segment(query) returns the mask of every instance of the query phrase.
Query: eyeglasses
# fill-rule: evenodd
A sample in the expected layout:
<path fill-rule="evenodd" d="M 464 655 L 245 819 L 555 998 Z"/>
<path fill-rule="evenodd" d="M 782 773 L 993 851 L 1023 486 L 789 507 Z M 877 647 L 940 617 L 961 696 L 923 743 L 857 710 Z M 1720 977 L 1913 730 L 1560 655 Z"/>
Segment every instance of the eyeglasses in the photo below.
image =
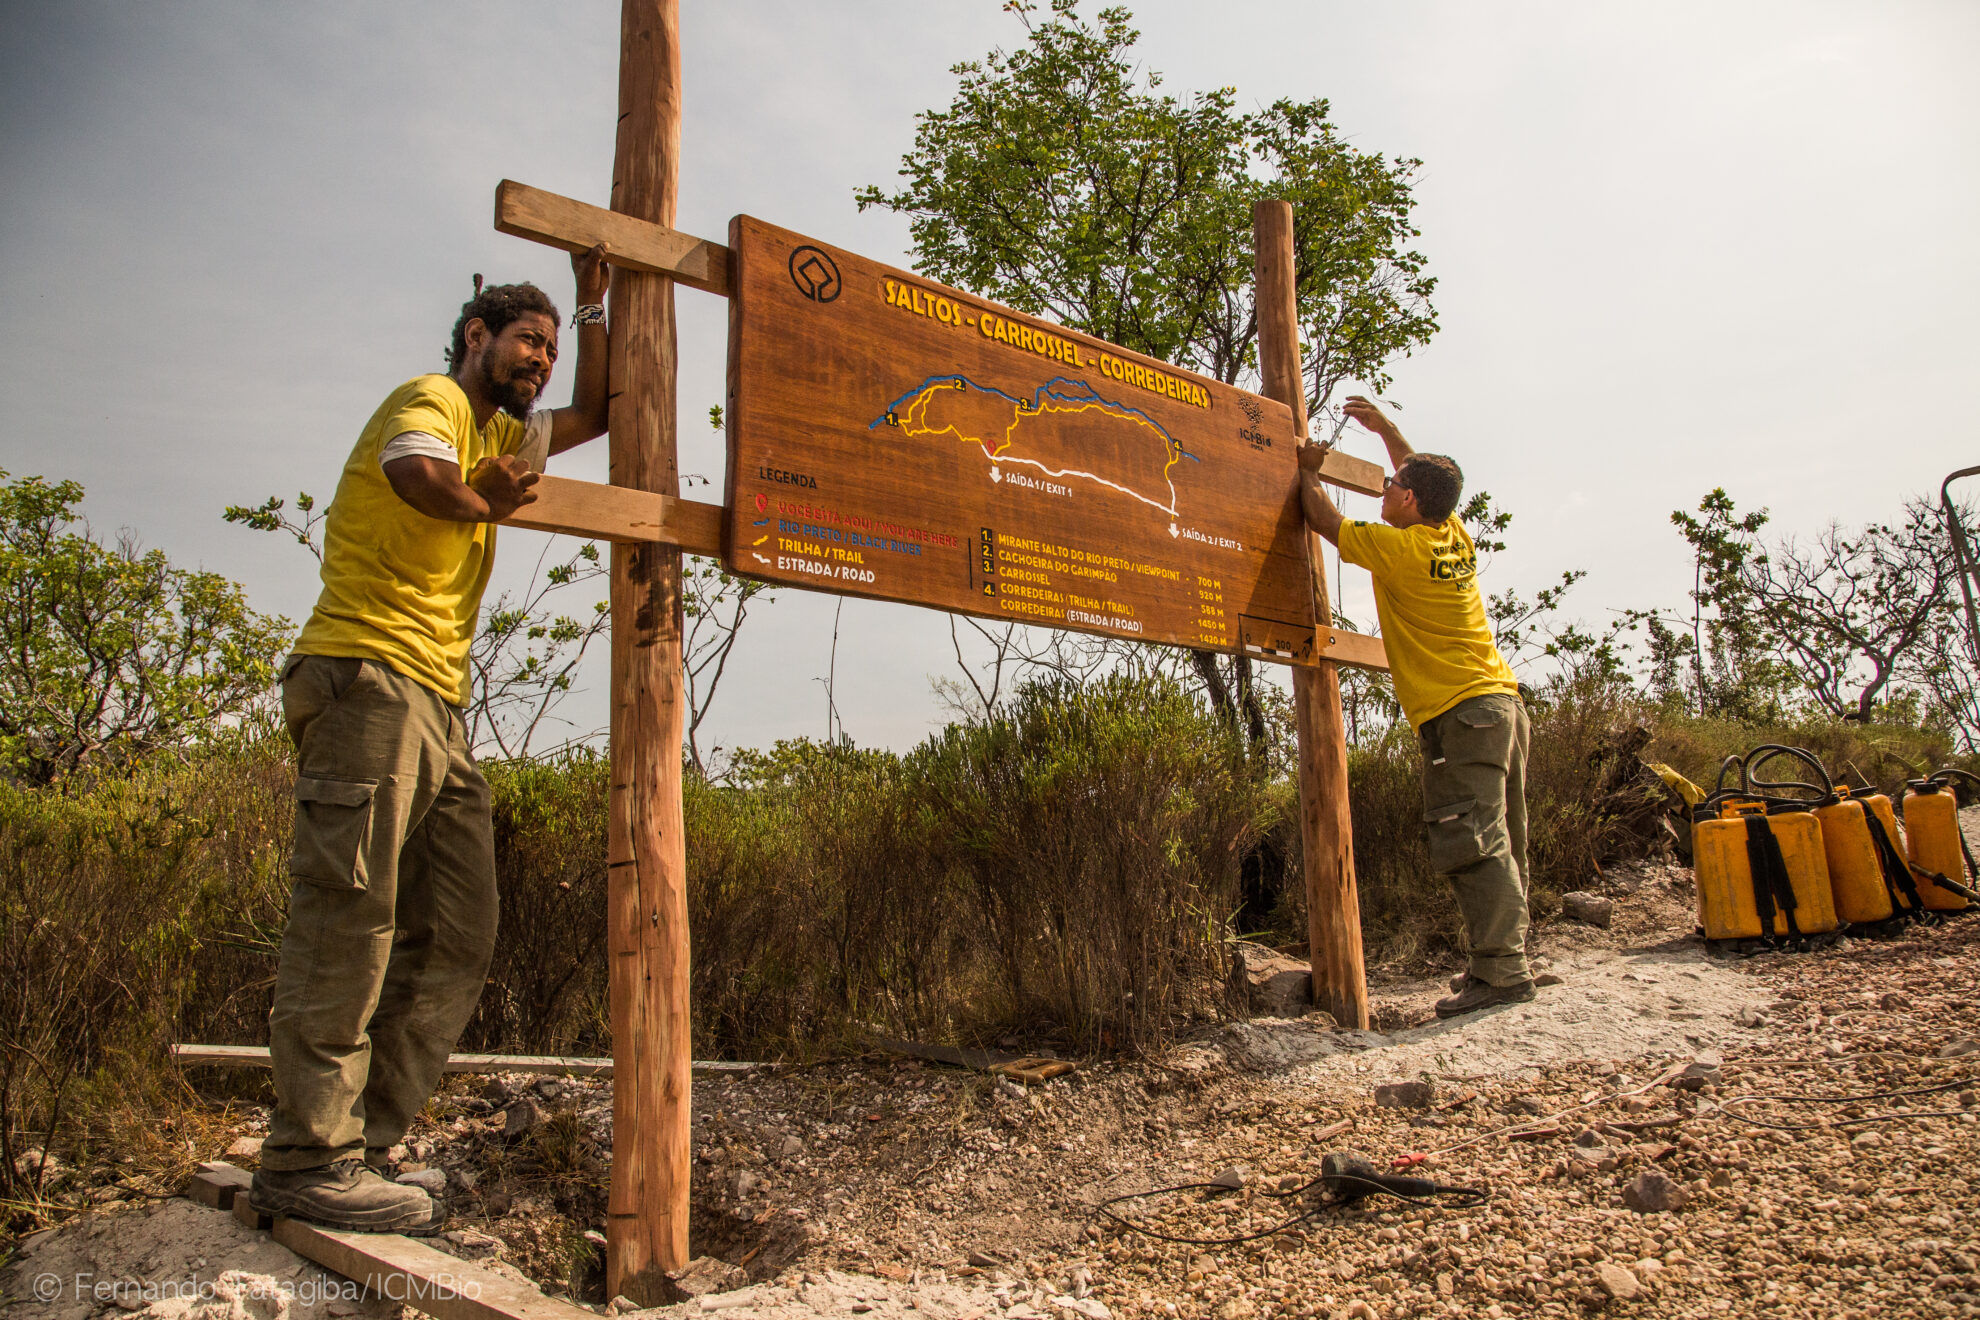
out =
<path fill-rule="evenodd" d="M 1395 477 L 1384 475 L 1382 489 L 1385 494 L 1391 488 L 1400 484 Z"/>

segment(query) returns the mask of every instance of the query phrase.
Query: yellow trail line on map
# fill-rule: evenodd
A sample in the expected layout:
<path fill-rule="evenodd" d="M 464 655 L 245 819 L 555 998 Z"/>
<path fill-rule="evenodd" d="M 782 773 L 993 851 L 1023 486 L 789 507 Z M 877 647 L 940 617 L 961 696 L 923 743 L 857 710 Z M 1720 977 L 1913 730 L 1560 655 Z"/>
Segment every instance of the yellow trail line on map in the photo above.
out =
<path fill-rule="evenodd" d="M 900 416 L 900 428 L 904 436 L 915 438 L 927 435 L 951 434 L 961 443 L 978 445 L 995 462 L 1001 460 L 1033 466 L 1050 475 L 1082 477 L 1120 492 L 1175 517 L 1175 495 L 1170 473 L 1180 457 L 1180 446 L 1166 436 L 1152 421 L 1102 401 L 1085 401 L 1069 405 L 1052 401 L 1028 410 L 1014 403 L 1012 420 L 994 451 L 981 437 L 966 435 L 953 424 L 937 427 L 926 424 L 926 409 L 936 391 L 960 387 L 944 383 L 926 386 Z M 1011 436 L 1023 419 L 1051 412 L 1075 413 L 1098 409 L 1108 416 L 1145 426 L 1161 438 L 1168 456 L 1161 475 L 1171 494 L 1167 506 L 1096 474 L 1077 470 L 1053 470 L 1036 460 L 1015 457 L 1001 458 L 1014 442 Z"/>

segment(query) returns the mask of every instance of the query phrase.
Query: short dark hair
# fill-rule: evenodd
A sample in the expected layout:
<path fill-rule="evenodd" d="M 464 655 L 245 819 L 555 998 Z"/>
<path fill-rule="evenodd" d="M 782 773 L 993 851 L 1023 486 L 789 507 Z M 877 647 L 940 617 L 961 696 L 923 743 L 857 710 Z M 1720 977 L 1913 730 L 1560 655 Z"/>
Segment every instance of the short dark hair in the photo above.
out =
<path fill-rule="evenodd" d="M 551 299 L 539 287 L 526 283 L 482 287 L 464 306 L 453 328 L 447 363 L 449 373 L 458 370 L 465 361 L 466 351 L 465 337 L 467 324 L 472 320 L 480 319 L 492 335 L 498 335 L 511 323 L 526 314 L 539 313 L 549 317 L 554 324 L 560 322 L 560 314 Z"/>
<path fill-rule="evenodd" d="M 1418 512 L 1432 523 L 1441 523 L 1450 517 L 1457 507 L 1463 488 L 1463 475 L 1458 465 L 1449 457 L 1436 454 L 1416 453 L 1406 460 L 1398 470 L 1395 481 L 1415 494 Z"/>

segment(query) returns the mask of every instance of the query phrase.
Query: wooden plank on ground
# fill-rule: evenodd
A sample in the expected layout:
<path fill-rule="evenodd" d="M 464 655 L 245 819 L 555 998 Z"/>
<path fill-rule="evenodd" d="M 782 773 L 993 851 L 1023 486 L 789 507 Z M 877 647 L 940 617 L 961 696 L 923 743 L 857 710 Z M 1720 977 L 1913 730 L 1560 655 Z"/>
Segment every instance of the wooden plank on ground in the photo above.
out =
<path fill-rule="evenodd" d="M 200 1204 L 222 1211 L 232 1211 L 237 1197 L 250 1189 L 252 1178 L 247 1172 L 225 1162 L 214 1161 L 202 1164 L 188 1186 L 186 1195 Z"/>
<path fill-rule="evenodd" d="M 349 1233 L 320 1228 L 296 1219 L 281 1218 L 274 1221 L 273 1239 L 298 1254 L 363 1286 L 371 1296 L 406 1305 L 441 1320 L 597 1320 L 594 1312 L 564 1300 L 548 1297 L 535 1288 L 471 1264 L 411 1238 L 389 1234 Z"/>
<path fill-rule="evenodd" d="M 685 234 L 671 228 L 505 179 L 497 187 L 494 224 L 497 231 L 579 253 L 601 242 L 606 245 L 609 263 L 631 270 L 668 276 L 691 287 L 726 297 L 729 291 L 729 251 L 724 245 Z"/>
<path fill-rule="evenodd" d="M 997 1065 L 991 1071 L 1025 1084 L 1035 1085 L 1076 1070 L 1077 1064 L 1071 1061 L 1037 1057 L 1026 1057 L 1007 1064 Z"/>
<path fill-rule="evenodd" d="M 515 512 L 503 525 L 622 542 L 647 542 L 677 545 L 686 552 L 719 558 L 726 510 L 718 506 L 627 488 L 545 475 L 535 485 L 536 500 Z"/>
<path fill-rule="evenodd" d="M 873 1037 L 871 1043 L 889 1052 L 957 1067 L 964 1067 L 979 1071 L 987 1071 L 1017 1062 L 1026 1056 L 972 1048 L 925 1044 L 883 1037 Z"/>
<path fill-rule="evenodd" d="M 253 1208 L 247 1196 L 237 1194 L 232 1201 L 231 1212 L 234 1218 L 245 1227 L 257 1231 L 267 1231 L 272 1229 L 274 1221 L 272 1217 L 260 1213 Z"/>
<path fill-rule="evenodd" d="M 590 1311 L 400 1235 L 338 1232 L 290 1218 L 270 1218 L 253 1210 L 244 1194 L 252 1182 L 250 1174 L 223 1161 L 204 1163 L 187 1189 L 187 1196 L 202 1204 L 231 1212 L 245 1227 L 270 1232 L 276 1241 L 305 1258 L 363 1286 L 375 1298 L 396 1302 L 445 1320 L 596 1320 Z"/>
<path fill-rule="evenodd" d="M 614 1070 L 612 1060 L 599 1058 L 541 1056 L 521 1056 L 456 1053 L 448 1058 L 446 1072 L 478 1074 L 512 1072 L 558 1076 L 610 1076 Z M 170 1048 L 172 1058 L 178 1063 L 257 1067 L 271 1067 L 267 1046 L 174 1044 Z M 695 1076 L 743 1076 L 770 1065 L 754 1062 L 696 1061 L 691 1065 Z"/>

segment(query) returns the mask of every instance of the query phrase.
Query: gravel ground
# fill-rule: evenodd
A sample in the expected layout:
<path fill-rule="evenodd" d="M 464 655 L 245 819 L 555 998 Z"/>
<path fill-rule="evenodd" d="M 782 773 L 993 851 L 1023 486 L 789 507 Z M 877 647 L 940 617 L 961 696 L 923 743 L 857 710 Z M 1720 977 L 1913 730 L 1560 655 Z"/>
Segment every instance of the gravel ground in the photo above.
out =
<path fill-rule="evenodd" d="M 1035 1088 L 889 1055 L 696 1083 L 694 1190 L 697 1299 L 668 1314 L 1026 1317 L 1518 1316 L 1653 1313 L 1663 1316 L 1980 1316 L 1980 1234 L 1971 1215 L 1980 1129 L 1980 915 L 1804 953 L 1725 959 L 1689 937 L 1689 872 L 1655 866 L 1612 878 L 1613 929 L 1545 923 L 1535 932 L 1543 967 L 1564 979 L 1536 1000 L 1451 1024 L 1425 1024 L 1440 976 L 1376 978 L 1378 1033 L 1334 1033 L 1322 1018 L 1229 1026 L 1156 1062 L 1091 1065 Z M 402 1170 L 445 1181 L 461 1227 L 447 1247 L 584 1296 L 585 1231 L 600 1228 L 609 1162 L 610 1083 L 502 1077 L 438 1098 L 400 1155 Z M 1325 1153 L 1350 1147 L 1387 1163 L 1427 1153 L 1409 1173 L 1489 1191 L 1484 1206 L 1411 1205 L 1387 1198 L 1329 1207 L 1313 1186 Z M 1179 1192 L 1114 1207 L 1146 1228 L 1181 1237 L 1237 1237 L 1299 1216 L 1295 1229 L 1236 1246 L 1168 1242 L 1094 1214 L 1101 1200 L 1236 1171 L 1237 1190 Z M 21 1270 L 87 1231 L 106 1260 L 130 1214 L 44 1237 Z M 1376 1086 L 1427 1082 L 1417 1107 L 1377 1104 Z M 22 1303 L 7 1320 L 52 1320 L 57 1311 Z M 1828 1104 L 1783 1099 L 1795 1095 L 1867 1098 Z M 233 1158 L 251 1162 L 252 1133 Z"/>

